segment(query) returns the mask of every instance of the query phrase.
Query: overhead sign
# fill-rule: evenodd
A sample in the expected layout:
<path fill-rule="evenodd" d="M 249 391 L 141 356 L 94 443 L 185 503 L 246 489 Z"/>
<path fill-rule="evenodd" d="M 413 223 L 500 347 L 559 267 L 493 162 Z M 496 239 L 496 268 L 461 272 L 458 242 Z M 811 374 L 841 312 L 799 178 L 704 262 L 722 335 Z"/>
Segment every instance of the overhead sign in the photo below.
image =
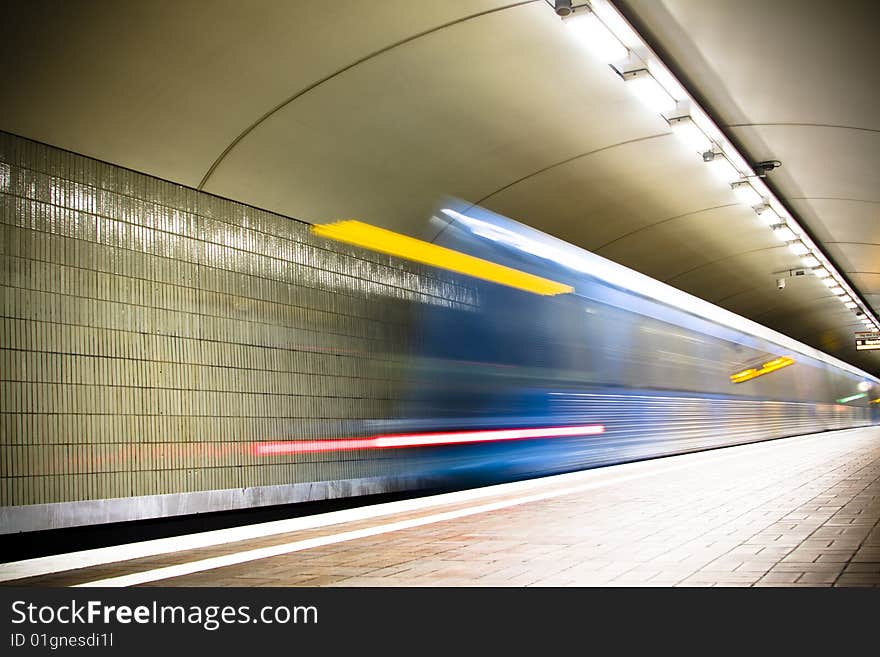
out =
<path fill-rule="evenodd" d="M 873 350 L 877 349 L 880 350 L 880 332 L 855 332 L 856 346 L 856 350 Z"/>

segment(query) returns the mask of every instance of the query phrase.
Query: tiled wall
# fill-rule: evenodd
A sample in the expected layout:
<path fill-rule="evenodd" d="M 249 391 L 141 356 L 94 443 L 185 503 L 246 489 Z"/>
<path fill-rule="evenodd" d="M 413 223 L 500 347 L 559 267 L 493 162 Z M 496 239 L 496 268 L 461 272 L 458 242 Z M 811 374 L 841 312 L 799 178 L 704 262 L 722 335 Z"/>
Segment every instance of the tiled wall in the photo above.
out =
<path fill-rule="evenodd" d="M 469 291 L 416 266 L 313 237 L 303 223 L 0 132 L 0 421 L 0 508 L 381 476 L 385 465 L 355 455 L 255 456 L 254 442 L 345 435 L 363 428 L 359 421 L 393 414 L 396 362 L 387 354 L 404 341 L 407 302 L 472 303 Z"/>

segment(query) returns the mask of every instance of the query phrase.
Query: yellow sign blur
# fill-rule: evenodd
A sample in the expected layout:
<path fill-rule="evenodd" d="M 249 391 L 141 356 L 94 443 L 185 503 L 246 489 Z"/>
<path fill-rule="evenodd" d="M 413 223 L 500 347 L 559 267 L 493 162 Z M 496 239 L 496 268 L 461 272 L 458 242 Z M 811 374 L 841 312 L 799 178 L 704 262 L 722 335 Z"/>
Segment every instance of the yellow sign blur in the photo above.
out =
<path fill-rule="evenodd" d="M 312 226 L 312 232 L 317 235 L 363 247 L 375 251 L 459 273 L 541 295 L 555 295 L 573 292 L 573 287 L 449 249 L 354 220 L 347 220 L 329 224 Z"/>
<path fill-rule="evenodd" d="M 787 356 L 781 356 L 763 364 L 760 368 L 750 368 L 731 375 L 730 378 L 731 382 L 735 384 L 744 382 L 755 378 L 778 370 L 793 364 L 795 361 L 791 358 Z"/>

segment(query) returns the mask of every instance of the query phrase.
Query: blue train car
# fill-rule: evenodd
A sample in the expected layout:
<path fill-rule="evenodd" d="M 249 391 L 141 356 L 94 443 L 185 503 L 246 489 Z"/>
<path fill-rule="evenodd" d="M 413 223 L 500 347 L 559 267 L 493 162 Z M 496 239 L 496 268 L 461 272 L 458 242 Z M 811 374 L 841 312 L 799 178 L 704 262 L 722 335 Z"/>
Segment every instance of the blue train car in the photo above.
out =
<path fill-rule="evenodd" d="M 564 471 L 827 430 L 865 426 L 878 421 L 875 401 L 880 395 L 878 378 L 804 344 L 636 272 L 479 207 L 450 200 L 434 217 L 437 245 L 566 285 L 569 293 L 547 295 L 469 278 L 476 302 L 469 307 L 420 306 L 414 310 L 413 333 L 405 380 L 408 391 L 395 419 L 374 428 L 390 439 L 401 436 L 406 473 L 419 477 L 503 479 Z"/>

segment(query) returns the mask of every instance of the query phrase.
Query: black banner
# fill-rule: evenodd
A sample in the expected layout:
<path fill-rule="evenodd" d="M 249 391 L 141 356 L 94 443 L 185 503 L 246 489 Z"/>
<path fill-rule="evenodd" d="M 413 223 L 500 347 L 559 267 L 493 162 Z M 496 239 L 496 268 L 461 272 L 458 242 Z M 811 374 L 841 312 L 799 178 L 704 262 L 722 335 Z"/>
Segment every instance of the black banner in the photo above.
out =
<path fill-rule="evenodd" d="M 708 635 L 712 642 L 742 640 L 743 632 L 784 635 L 796 628 L 794 639 L 822 626 L 873 627 L 880 591 L 867 589 L 559 589 L 491 588 L 395 589 L 235 588 L 46 589 L 2 588 L 3 655 L 22 655 L 68 653 L 147 655 L 173 654 L 193 650 L 230 654 L 278 652 L 365 650 L 421 651 L 424 647 L 470 652 L 472 640 L 491 641 L 496 647 L 516 647 L 524 640 L 540 640 L 546 648 L 579 642 L 587 647 L 609 639 L 624 646 L 640 641 L 686 643 Z"/>

